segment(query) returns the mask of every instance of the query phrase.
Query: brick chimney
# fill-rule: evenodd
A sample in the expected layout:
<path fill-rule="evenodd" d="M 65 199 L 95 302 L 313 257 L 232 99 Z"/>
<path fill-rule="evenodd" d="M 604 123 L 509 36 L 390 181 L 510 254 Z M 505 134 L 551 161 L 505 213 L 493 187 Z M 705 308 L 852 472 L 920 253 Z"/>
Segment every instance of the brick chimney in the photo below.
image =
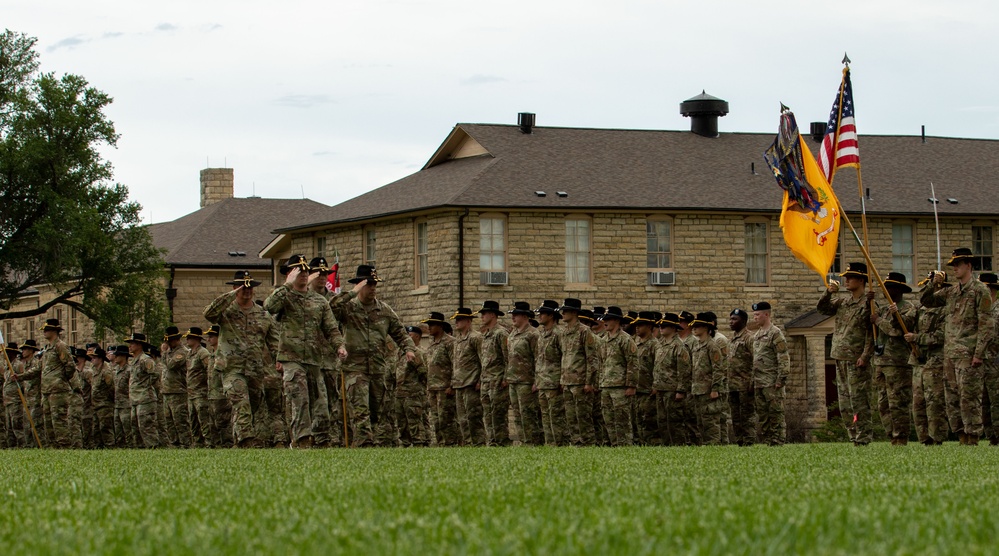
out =
<path fill-rule="evenodd" d="M 232 168 L 207 168 L 200 171 L 201 197 L 201 207 L 203 208 L 211 204 L 230 198 L 234 197 L 234 174 Z"/>

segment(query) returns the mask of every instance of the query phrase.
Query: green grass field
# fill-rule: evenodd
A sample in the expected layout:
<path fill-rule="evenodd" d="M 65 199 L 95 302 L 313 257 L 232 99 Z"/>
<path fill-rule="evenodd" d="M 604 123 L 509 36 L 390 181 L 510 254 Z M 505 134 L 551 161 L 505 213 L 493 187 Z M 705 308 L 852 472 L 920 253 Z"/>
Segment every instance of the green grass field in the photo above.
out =
<path fill-rule="evenodd" d="M 103 451 L 0 451 L 1 510 L 0 543 L 4 554 L 106 553 L 129 554 L 164 553 L 214 554 L 285 553 L 425 554 L 458 553 L 538 554 L 567 553 L 663 554 L 667 553 L 822 554 L 996 553 L 999 531 L 999 448 L 913 445 L 896 449 L 880 442 L 863 449 L 844 444 L 791 445 L 780 448 L 559 448 L 458 449 Z"/>

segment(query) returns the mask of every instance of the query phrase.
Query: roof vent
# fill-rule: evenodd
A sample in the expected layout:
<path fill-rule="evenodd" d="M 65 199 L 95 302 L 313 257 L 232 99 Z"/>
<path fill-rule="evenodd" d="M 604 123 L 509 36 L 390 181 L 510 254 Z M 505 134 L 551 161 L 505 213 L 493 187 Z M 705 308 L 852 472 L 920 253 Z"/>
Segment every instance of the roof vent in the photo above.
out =
<path fill-rule="evenodd" d="M 810 122 L 810 132 L 812 139 L 816 142 L 821 142 L 826 134 L 827 124 L 823 122 Z"/>
<path fill-rule="evenodd" d="M 727 101 L 709 95 L 702 90 L 701 94 L 680 103 L 680 112 L 682 116 L 691 118 L 691 132 L 706 137 L 718 137 L 718 118 L 726 115 L 730 111 Z"/>
<path fill-rule="evenodd" d="M 564 191 L 557 191 L 557 196 L 561 198 L 565 198 L 568 197 L 568 193 Z"/>
<path fill-rule="evenodd" d="M 522 133 L 527 134 L 531 134 L 535 125 L 536 114 L 532 113 L 523 112 L 518 114 L 518 125 Z"/>
<path fill-rule="evenodd" d="M 538 190 L 540 191 L 535 191 L 536 196 L 539 197 L 546 197 L 546 192 L 544 191 L 542 191 Z"/>

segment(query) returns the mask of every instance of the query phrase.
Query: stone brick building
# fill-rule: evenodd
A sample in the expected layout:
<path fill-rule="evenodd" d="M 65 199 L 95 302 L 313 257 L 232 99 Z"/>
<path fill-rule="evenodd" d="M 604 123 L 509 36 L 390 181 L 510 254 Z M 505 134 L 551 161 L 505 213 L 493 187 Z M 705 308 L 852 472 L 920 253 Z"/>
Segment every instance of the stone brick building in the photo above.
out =
<path fill-rule="evenodd" d="M 792 346 L 793 370 L 788 392 L 788 428 L 800 439 L 827 419 L 827 404 L 836 398 L 826 342 L 833 323 L 812 311 L 824 288 L 822 280 L 789 254 L 778 225 L 781 192 L 761 159 L 774 134 L 712 132 L 712 116 L 691 113 L 698 132 L 534 127 L 532 115 L 521 115 L 520 125 L 457 124 L 419 172 L 331 208 L 312 224 L 285 227 L 261 255 L 276 267 L 292 253 L 317 254 L 339 249 L 343 278 L 351 276 L 357 264 L 374 263 L 384 280 L 378 295 L 394 307 L 406 323 L 415 323 L 432 310 L 452 311 L 459 306 L 479 307 L 488 298 L 510 307 L 515 300 L 579 298 L 587 305 L 619 305 L 626 309 L 713 310 L 723 319 L 733 309 L 764 299 L 773 302 L 775 322 L 786 329 Z M 939 198 L 941 244 L 945 255 L 958 246 L 972 246 L 984 267 L 993 265 L 999 204 L 992 193 L 999 170 L 999 141 L 897 136 L 864 136 L 860 139 L 871 251 L 879 272 L 903 271 L 912 283 L 937 265 L 933 206 L 928 200 L 932 180 Z M 860 203 L 855 171 L 844 168 L 833 183 L 847 213 L 860 230 Z M 851 236 L 844 232 L 834 272 L 846 262 L 864 260 Z"/>

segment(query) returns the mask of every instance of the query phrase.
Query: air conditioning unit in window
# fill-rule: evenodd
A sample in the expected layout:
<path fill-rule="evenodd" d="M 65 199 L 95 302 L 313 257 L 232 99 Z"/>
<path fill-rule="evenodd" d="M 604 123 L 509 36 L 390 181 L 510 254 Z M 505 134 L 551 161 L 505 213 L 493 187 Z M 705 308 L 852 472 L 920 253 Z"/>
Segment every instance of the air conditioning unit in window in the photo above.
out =
<path fill-rule="evenodd" d="M 650 272 L 648 273 L 650 285 L 657 286 L 670 286 L 675 285 L 675 272 L 671 271 L 667 272 Z"/>
<path fill-rule="evenodd" d="M 508 285 L 508 272 L 481 272 L 483 285 Z"/>

